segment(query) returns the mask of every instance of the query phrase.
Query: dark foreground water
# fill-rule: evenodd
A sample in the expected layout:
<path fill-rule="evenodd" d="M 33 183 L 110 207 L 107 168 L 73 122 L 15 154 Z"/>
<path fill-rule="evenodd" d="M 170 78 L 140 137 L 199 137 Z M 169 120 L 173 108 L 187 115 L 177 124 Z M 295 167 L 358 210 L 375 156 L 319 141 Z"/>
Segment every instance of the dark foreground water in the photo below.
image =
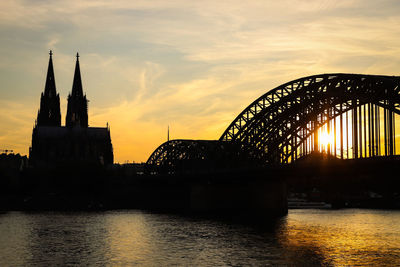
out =
<path fill-rule="evenodd" d="M 171 215 L 152 214 L 140 211 L 117 211 L 93 213 L 33 213 L 13 212 L 0 214 L 0 266 L 22 266 L 30 265 L 41 266 L 82 265 L 111 265 L 126 266 L 132 265 L 155 266 L 177 265 L 192 266 L 236 266 L 251 265 L 255 266 L 276 265 L 360 265 L 387 266 L 400 265 L 400 211 L 365 210 L 352 209 L 348 210 L 290 210 L 288 215 L 280 219 L 273 225 L 248 225 L 205 219 L 200 219 Z"/>

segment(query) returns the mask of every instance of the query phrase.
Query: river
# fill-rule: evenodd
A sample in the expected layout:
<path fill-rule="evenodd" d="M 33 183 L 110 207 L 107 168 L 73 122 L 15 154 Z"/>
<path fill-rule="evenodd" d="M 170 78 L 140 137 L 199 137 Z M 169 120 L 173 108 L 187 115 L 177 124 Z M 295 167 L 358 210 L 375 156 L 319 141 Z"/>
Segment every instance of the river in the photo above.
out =
<path fill-rule="evenodd" d="M 400 211 L 357 209 L 345 209 L 341 210 L 290 210 L 287 215 L 270 224 L 260 224 L 254 225 L 224 221 L 175 215 L 159 214 L 135 210 L 66 213 L 58 212 L 39 212 L 35 213 L 11 212 L 0 214 L 0 266 L 47 266 L 83 265 L 88 266 L 99 265 L 130 266 L 134 265 L 151 266 L 237 266 L 296 265 L 305 266 L 314 265 L 335 266 L 352 265 L 387 266 L 400 265 Z"/>

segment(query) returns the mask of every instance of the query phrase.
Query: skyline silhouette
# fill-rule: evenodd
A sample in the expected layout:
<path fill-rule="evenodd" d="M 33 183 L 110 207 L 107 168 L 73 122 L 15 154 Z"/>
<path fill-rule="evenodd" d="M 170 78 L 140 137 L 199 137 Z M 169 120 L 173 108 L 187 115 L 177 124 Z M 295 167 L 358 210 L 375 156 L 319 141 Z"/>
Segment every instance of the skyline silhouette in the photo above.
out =
<path fill-rule="evenodd" d="M 38 97 L 43 90 L 48 49 L 55 51 L 56 76 L 62 114 L 66 114 L 67 108 L 66 100 L 71 88 L 75 53 L 78 49 L 84 59 L 82 65 L 86 93 L 91 97 L 89 116 L 93 124 L 105 126 L 108 121 L 111 128 L 117 162 L 145 161 L 158 145 L 166 140 L 165 130 L 169 124 L 172 130 L 171 139 L 217 139 L 233 118 L 257 97 L 283 83 L 297 78 L 320 73 L 355 73 L 397 75 L 400 68 L 399 54 L 395 48 L 400 41 L 397 32 L 399 3 L 395 1 L 376 2 L 372 1 L 338 3 L 330 1 L 299 1 L 292 5 L 287 2 L 251 3 L 245 6 L 233 0 L 229 5 L 210 1 L 202 3 L 172 2 L 168 3 L 117 1 L 112 4 L 105 2 L 71 4 L 67 1 L 31 3 L 3 1 L 0 6 L 3 11 L 0 21 L 2 47 L 0 54 L 3 63 L 0 67 L 2 86 L 0 93 L 0 110 L 2 126 L 0 137 L 3 149 L 10 149 L 27 156 L 33 122 L 36 116 Z"/>

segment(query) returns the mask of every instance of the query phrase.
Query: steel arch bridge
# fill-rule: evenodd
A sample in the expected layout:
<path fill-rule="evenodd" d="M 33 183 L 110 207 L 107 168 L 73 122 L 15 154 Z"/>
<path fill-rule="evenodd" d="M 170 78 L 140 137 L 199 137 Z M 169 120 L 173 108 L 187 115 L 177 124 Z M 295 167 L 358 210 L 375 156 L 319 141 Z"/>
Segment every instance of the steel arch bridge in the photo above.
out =
<path fill-rule="evenodd" d="M 380 155 L 395 155 L 395 123 L 394 114 L 400 114 L 400 76 L 392 76 L 352 74 L 335 73 L 309 76 L 292 81 L 279 86 L 269 91 L 257 99 L 239 114 L 220 137 L 219 141 L 233 143 L 243 151 L 248 151 L 247 156 L 271 164 L 291 162 L 302 156 L 321 149 L 321 144 L 319 136 L 323 127 L 330 133 L 334 133 L 334 142 L 327 147 L 326 152 L 344 158 L 370 157 Z M 163 144 L 152 155 L 148 160 L 148 164 L 159 164 L 165 157 L 158 157 L 164 149 Z M 180 155 L 190 153 L 190 146 L 176 148 L 175 154 Z"/>

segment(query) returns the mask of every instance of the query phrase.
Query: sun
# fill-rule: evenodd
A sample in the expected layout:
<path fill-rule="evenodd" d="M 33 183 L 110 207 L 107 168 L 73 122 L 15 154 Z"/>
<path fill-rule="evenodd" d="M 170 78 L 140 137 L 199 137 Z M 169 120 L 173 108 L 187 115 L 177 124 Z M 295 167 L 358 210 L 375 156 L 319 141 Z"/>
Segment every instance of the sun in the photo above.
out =
<path fill-rule="evenodd" d="M 328 133 L 328 131 L 324 130 L 320 132 L 319 142 L 323 151 L 327 151 L 329 145 L 332 145 L 334 137 L 333 138 L 333 133 Z"/>

